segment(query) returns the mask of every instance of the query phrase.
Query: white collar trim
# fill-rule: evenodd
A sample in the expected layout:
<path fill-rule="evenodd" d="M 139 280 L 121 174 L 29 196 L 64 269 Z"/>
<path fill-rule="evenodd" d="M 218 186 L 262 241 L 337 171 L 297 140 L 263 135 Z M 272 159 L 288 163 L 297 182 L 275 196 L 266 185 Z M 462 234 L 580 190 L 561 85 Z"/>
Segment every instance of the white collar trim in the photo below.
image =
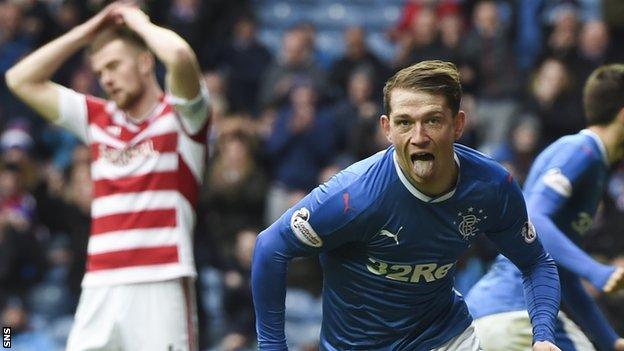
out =
<path fill-rule="evenodd" d="M 598 146 L 602 155 L 603 160 L 606 166 L 609 167 L 610 165 L 607 154 L 606 148 L 604 144 L 598 135 L 594 132 L 588 129 L 584 129 L 579 133 L 589 136 L 593 138 Z"/>
<path fill-rule="evenodd" d="M 410 193 L 420 200 L 429 203 L 438 203 L 446 200 L 450 198 L 455 194 L 457 186 L 448 192 L 440 196 L 436 197 L 431 197 L 419 191 L 407 178 L 401 169 L 398 163 L 397 159 L 396 150 L 393 150 L 393 162 L 398 176 L 403 185 L 407 188 Z M 459 170 L 460 162 L 458 157 L 456 153 L 454 153 L 454 158 Z M 459 182 L 459 171 L 458 172 L 458 179 L 456 184 L 460 183 Z"/>

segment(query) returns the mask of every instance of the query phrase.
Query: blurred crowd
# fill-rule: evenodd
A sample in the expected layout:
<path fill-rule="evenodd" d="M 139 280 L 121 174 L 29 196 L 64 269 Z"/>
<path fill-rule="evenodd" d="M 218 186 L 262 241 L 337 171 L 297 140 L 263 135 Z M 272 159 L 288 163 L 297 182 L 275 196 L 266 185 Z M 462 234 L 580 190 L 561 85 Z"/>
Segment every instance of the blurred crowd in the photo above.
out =
<path fill-rule="evenodd" d="M 532 1 L 422 0 L 325 0 L 321 1 L 289 0 L 147 0 L 142 5 L 153 21 L 170 28 L 186 38 L 198 55 L 211 96 L 213 115 L 209 162 L 198 210 L 195 249 L 199 277 L 197 281 L 202 349 L 231 350 L 253 349 L 255 338 L 250 282 L 251 259 L 256 235 L 314 187 L 352 163 L 389 146 L 378 126 L 378 117 L 383 113 L 382 92 L 384 81 L 401 68 L 425 59 L 453 60 L 461 71 L 464 90 L 463 107 L 470 122 L 461 142 L 491 155 L 508 168 L 522 183 L 535 156 L 551 141 L 584 128 L 581 100 L 583 82 L 595 67 L 624 59 L 624 27 L 624 2 L 617 0 L 536 0 Z M 0 325 L 13 327 L 13 348 L 27 350 L 62 350 L 80 291 L 90 224 L 89 214 L 91 190 L 89 150 L 70 134 L 45 122 L 10 95 L 3 81 L 6 70 L 23 56 L 88 18 L 105 4 L 103 0 L 1 0 L 0 5 L 0 273 Z M 292 350 L 314 350 L 321 319 L 321 272 L 316 259 L 294 260 L 289 269 L 286 328 Z M 586 238 L 585 249 L 600 260 L 624 263 L 624 164 L 614 166 L 599 214 Z M 464 293 L 482 276 L 496 253 L 487 241 L 477 243 L 458 265 L 457 289 Z M 79 54 L 61 69 L 54 80 L 85 94 L 103 95 L 83 55 Z M 300 5 L 333 8 L 334 47 L 318 44 L 318 33 L 326 25 L 296 10 Z M 341 19 L 353 4 L 374 9 L 393 3 L 400 11 L 380 28 L 378 19 L 368 15 L 357 23 Z M 624 295 L 599 299 L 619 334 L 624 336 Z M 303 20 L 282 26 L 274 21 L 289 21 L 289 9 Z M 384 45 L 370 46 L 372 35 L 382 36 Z M 262 41 L 271 35 L 280 37 L 278 42 Z M 276 16 L 258 16 L 272 10 Z"/>

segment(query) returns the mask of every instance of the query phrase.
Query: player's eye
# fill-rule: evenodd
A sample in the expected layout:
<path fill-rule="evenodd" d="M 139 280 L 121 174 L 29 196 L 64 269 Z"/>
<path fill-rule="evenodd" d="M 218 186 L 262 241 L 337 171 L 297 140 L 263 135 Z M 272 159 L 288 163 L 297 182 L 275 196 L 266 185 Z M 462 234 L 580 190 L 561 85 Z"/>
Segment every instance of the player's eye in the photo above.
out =
<path fill-rule="evenodd" d="M 440 119 L 436 117 L 432 118 L 431 118 L 426 121 L 427 124 L 432 125 L 436 125 L 440 123 Z"/>
<path fill-rule="evenodd" d="M 410 121 L 406 120 L 400 120 L 396 121 L 396 123 L 398 126 L 408 126 L 410 125 Z"/>

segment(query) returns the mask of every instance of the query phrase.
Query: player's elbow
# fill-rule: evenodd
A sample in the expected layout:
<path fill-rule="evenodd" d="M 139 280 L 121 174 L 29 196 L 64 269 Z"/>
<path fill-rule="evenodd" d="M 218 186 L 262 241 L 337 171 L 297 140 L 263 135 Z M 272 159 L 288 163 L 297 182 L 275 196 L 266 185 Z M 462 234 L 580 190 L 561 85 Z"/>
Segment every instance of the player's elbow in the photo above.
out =
<path fill-rule="evenodd" d="M 20 69 L 14 66 L 8 70 L 5 74 L 5 83 L 10 91 L 15 95 L 19 97 L 22 97 L 32 92 L 33 85 L 28 80 Z"/>
<path fill-rule="evenodd" d="M 253 263 L 257 262 L 256 261 L 261 259 L 261 257 L 265 257 L 268 250 L 270 250 L 268 237 L 266 231 L 263 231 L 257 236 L 254 251 L 253 259 Z"/>
<path fill-rule="evenodd" d="M 18 90 L 22 81 L 23 80 L 19 79 L 18 75 L 14 67 L 10 69 L 5 73 L 5 82 L 9 90 L 14 93 Z"/>

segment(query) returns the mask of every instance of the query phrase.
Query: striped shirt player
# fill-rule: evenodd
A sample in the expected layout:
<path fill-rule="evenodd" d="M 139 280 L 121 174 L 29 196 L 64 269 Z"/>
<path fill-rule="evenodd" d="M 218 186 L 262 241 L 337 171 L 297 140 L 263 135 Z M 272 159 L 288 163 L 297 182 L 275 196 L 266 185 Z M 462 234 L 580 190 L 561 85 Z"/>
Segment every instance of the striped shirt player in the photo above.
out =
<path fill-rule="evenodd" d="M 260 350 L 285 350 L 283 303 L 287 261 L 293 257 L 319 254 L 324 273 L 323 292 L 323 319 L 320 344 L 320 350 L 476 350 L 479 342 L 469 339 L 472 321 L 462 297 L 452 287 L 458 257 L 468 249 L 476 233 L 486 233 L 513 262 L 523 269 L 526 279 L 525 288 L 533 293 L 532 309 L 537 340 L 548 340 L 553 327 L 545 316 L 556 311 L 558 306 L 558 279 L 553 267 L 547 268 L 552 262 L 530 230 L 520 189 L 507 173 L 498 164 L 473 150 L 457 144 L 455 158 L 460 170 L 458 185 L 449 192 L 433 198 L 418 191 L 407 179 L 397 164 L 394 147 L 388 149 L 353 165 L 314 190 L 259 236 L 253 265 L 253 288 Z"/>
<path fill-rule="evenodd" d="M 195 276 L 192 239 L 197 199 L 206 157 L 206 142 L 209 125 L 209 111 L 207 91 L 200 82 L 201 74 L 195 55 L 189 45 L 177 34 L 152 24 L 144 13 L 130 3 L 114 2 L 90 19 L 32 53 L 8 71 L 6 81 L 12 92 L 51 122 L 68 129 L 90 147 L 93 194 L 91 209 L 92 224 L 88 247 L 87 265 L 74 324 L 67 341 L 67 350 L 197 350 L 196 317 L 193 284 Z M 64 61 L 82 47 L 87 47 L 89 63 L 109 101 L 81 94 L 50 81 L 51 77 Z M 156 57 L 166 68 L 166 94 L 159 86 L 155 72 Z"/>
<path fill-rule="evenodd" d="M 590 130 L 584 130 L 577 134 L 561 138 L 542 152 L 532 167 L 524 188 L 529 214 L 545 246 L 558 264 L 562 291 L 562 304 L 567 308 L 578 324 L 573 323 L 564 313 L 560 313 L 555 331 L 558 345 L 564 350 L 577 351 L 594 351 L 594 346 L 583 333 L 581 329 L 594 340 L 600 350 L 612 350 L 618 336 L 582 285 L 580 278 L 584 278 L 602 292 L 617 268 L 596 261 L 578 247 L 591 224 L 601 198 L 609 167 L 605 146 L 599 137 Z M 530 344 L 530 324 L 526 313 L 525 298 L 522 292 L 522 275 L 507 258 L 499 255 L 489 273 L 473 287 L 466 298 L 472 315 L 477 319 L 477 328 L 484 347 L 494 350 L 506 350 L 512 347 L 510 341 L 515 340 L 514 348 L 524 344 L 526 350 Z M 513 334 L 504 332 L 504 325 L 514 325 Z"/>
<path fill-rule="evenodd" d="M 170 95 L 164 95 L 152 113 L 140 124 L 133 123 L 114 103 L 77 93 L 69 89 L 62 89 L 60 96 L 60 114 L 57 124 L 71 131 L 90 147 L 92 156 L 91 174 L 93 181 L 92 224 L 88 250 L 86 273 L 82 285 L 86 287 L 104 285 L 134 283 L 195 276 L 190 233 L 195 225 L 195 209 L 206 158 L 207 118 L 207 95 L 201 94 L 193 101 L 180 101 Z"/>

